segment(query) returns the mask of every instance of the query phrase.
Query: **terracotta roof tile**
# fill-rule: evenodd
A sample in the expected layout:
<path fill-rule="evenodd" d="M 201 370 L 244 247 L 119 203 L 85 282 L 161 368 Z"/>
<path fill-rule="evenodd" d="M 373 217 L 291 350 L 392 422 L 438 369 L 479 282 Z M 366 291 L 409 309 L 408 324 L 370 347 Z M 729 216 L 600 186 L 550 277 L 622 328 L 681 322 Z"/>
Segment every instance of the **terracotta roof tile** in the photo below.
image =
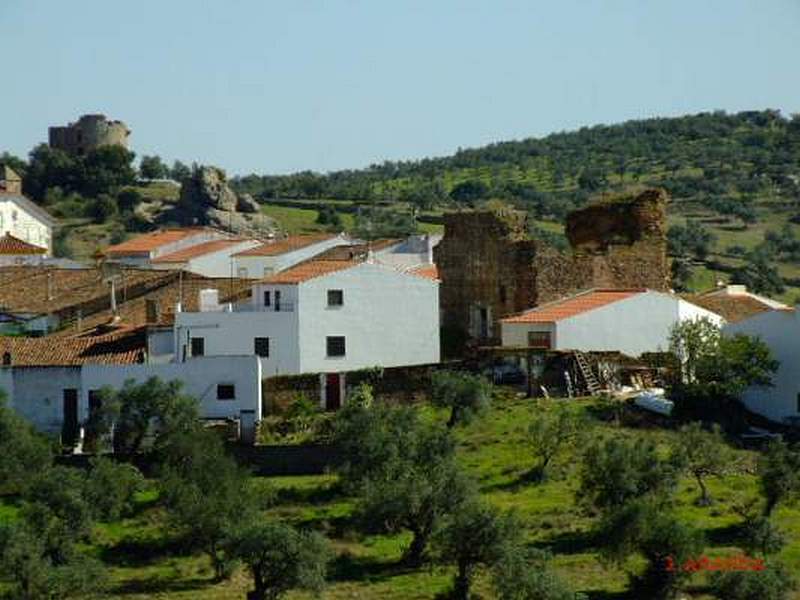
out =
<path fill-rule="evenodd" d="M 355 261 L 337 260 L 314 260 L 312 259 L 266 278 L 261 282 L 273 284 L 296 284 L 331 273 L 348 269 L 363 263 Z"/>
<path fill-rule="evenodd" d="M 150 262 L 156 263 L 164 263 L 183 262 L 201 256 L 222 250 L 231 246 L 236 246 L 247 240 L 241 239 L 214 240 L 185 248 L 172 253 L 157 257 Z"/>
<path fill-rule="evenodd" d="M 645 289 L 625 290 L 598 289 L 589 291 L 557 301 L 551 302 L 522 313 L 502 319 L 502 323 L 551 323 L 575 316 L 645 292 Z"/>
<path fill-rule="evenodd" d="M 164 245 L 185 239 L 186 238 L 204 231 L 204 228 L 198 227 L 165 229 L 143 234 L 121 243 L 108 247 L 105 252 L 109 255 L 147 254 L 152 251 Z"/>
<path fill-rule="evenodd" d="M 256 256 L 275 256 L 301 249 L 314 244 L 334 238 L 336 234 L 314 234 L 312 235 L 292 236 L 265 243 L 259 246 L 236 253 L 233 255 L 239 257 Z"/>
<path fill-rule="evenodd" d="M 721 316 L 726 319 L 729 323 L 734 323 L 766 311 L 773 310 L 773 308 L 750 295 L 701 295 L 687 296 L 686 299 L 692 303 L 704 308 Z"/>
<path fill-rule="evenodd" d="M 7 233 L 0 238 L 0 255 L 19 255 L 42 254 L 46 253 L 48 249 L 31 244 Z"/>
<path fill-rule="evenodd" d="M 410 273 L 419 276 L 437 281 L 439 280 L 439 275 L 437 266 L 434 264 L 429 265 L 423 265 L 416 268 L 410 270 Z"/>
<path fill-rule="evenodd" d="M 134 364 L 144 362 L 146 353 L 146 336 L 144 330 L 135 330 L 115 333 L 92 337 L 55 339 L 49 338 L 0 337 L 0 356 L 9 358 L 12 366 L 68 366 L 88 364 Z"/>

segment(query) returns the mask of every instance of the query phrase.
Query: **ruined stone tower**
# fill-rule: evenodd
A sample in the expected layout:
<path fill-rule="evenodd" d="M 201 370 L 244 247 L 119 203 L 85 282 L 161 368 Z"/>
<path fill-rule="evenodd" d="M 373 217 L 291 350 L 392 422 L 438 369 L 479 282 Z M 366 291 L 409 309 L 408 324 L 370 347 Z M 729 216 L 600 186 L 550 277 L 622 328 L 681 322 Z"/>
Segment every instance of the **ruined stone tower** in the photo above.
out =
<path fill-rule="evenodd" d="M 592 288 L 646 288 L 663 291 L 669 289 L 669 264 L 666 251 L 666 193 L 662 190 L 648 190 L 636 196 L 597 203 L 569 214 L 566 231 L 572 250 L 563 254 L 541 241 L 527 239 L 526 214 L 516 211 L 474 211 L 448 214 L 445 218 L 445 236 L 435 250 L 435 258 L 441 282 L 440 295 L 443 326 L 464 332 L 474 339 L 487 343 L 496 343 L 499 339 L 498 319 L 581 290 Z"/>
<path fill-rule="evenodd" d="M 50 147 L 59 149 L 74 155 L 80 156 L 102 146 L 111 145 L 117 145 L 127 148 L 130 131 L 122 121 L 116 120 L 108 120 L 103 114 L 90 114 L 81 116 L 77 122 L 71 123 L 66 126 L 54 126 L 49 128 L 49 143 Z"/>

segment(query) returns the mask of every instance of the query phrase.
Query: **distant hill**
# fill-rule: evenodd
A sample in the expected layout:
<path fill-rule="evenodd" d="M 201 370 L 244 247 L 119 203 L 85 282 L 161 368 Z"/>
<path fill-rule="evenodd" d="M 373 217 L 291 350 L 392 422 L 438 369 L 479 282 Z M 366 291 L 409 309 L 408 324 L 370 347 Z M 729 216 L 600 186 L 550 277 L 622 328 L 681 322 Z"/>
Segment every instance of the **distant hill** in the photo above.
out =
<path fill-rule="evenodd" d="M 787 117 L 772 109 L 728 114 L 721 111 L 678 117 L 630 121 L 614 125 L 599 125 L 537 138 L 495 143 L 480 148 L 459 150 L 453 156 L 377 164 L 361 170 L 347 170 L 321 174 L 308 171 L 283 176 L 249 175 L 233 179 L 237 190 L 250 193 L 261 201 L 312 200 L 344 209 L 345 205 L 383 203 L 416 208 L 422 214 L 434 214 L 449 208 L 471 206 L 498 198 L 527 211 L 541 224 L 561 224 L 566 213 L 600 194 L 638 185 L 665 187 L 673 199 L 669 217 L 674 225 L 690 220 L 701 224 L 713 235 L 710 254 L 695 262 L 691 288 L 708 287 L 742 265 L 749 252 L 765 249 L 764 237 L 780 231 L 790 247 L 795 236 L 800 240 L 800 168 L 800 116 Z M 771 251 L 770 258 L 790 288 L 784 295 L 796 293 L 794 286 L 800 282 L 799 253 L 791 254 Z"/>

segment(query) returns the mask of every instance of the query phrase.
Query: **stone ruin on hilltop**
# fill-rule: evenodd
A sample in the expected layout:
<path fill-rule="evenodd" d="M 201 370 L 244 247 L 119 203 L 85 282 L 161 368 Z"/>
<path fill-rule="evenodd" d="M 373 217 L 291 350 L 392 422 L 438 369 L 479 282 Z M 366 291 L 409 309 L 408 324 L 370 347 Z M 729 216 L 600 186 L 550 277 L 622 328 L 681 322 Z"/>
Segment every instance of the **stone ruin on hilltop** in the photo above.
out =
<path fill-rule="evenodd" d="M 529 239 L 526 214 L 516 210 L 454 212 L 445 216 L 445 236 L 435 250 L 435 258 L 441 282 L 440 293 L 443 326 L 488 343 L 499 343 L 500 332 L 498 319 L 588 288 L 646 288 L 662 291 L 669 290 L 670 266 L 667 256 L 666 221 L 667 193 L 659 189 L 649 189 L 636 195 L 597 202 L 568 214 L 566 232 L 571 249 L 562 253 L 541 240 Z"/>

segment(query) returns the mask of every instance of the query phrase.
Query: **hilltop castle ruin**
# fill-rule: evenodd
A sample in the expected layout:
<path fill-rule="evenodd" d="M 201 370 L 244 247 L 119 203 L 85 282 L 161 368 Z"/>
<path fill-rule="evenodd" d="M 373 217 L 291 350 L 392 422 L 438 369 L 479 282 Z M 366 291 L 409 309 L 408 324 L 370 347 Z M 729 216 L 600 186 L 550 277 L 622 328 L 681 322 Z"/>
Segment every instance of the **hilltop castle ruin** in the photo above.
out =
<path fill-rule="evenodd" d="M 102 146 L 117 145 L 127 148 L 130 131 L 122 121 L 116 120 L 108 120 L 104 114 L 88 114 L 80 117 L 77 122 L 62 126 L 54 126 L 49 128 L 49 146 L 66 152 L 73 155 L 81 156 Z"/>

